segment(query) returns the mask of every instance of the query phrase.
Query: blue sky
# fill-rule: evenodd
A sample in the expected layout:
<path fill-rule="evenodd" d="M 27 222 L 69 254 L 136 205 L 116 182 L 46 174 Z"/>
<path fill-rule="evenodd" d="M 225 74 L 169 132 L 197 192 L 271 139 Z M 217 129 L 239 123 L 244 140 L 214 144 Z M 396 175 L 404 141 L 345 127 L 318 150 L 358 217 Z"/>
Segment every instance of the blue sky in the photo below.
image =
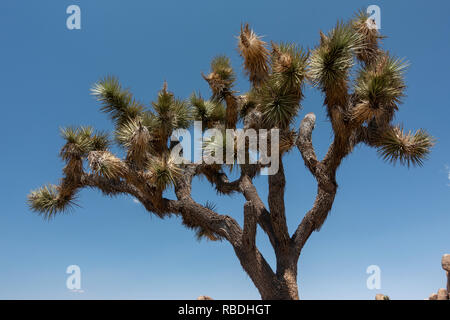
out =
<path fill-rule="evenodd" d="M 300 295 L 302 299 L 372 299 L 379 291 L 395 299 L 423 299 L 445 284 L 445 275 L 440 266 L 441 255 L 450 252 L 450 138 L 448 122 L 450 117 L 448 73 L 450 69 L 449 1 L 151 1 L 37 1 L 7 0 L 0 3 L 0 75 L 2 122 L 0 127 L 2 152 L 0 160 L 2 171 L 0 214 L 0 298 L 65 299 L 191 299 L 203 294 L 219 299 L 258 299 L 259 295 L 226 242 L 197 241 L 193 232 L 182 227 L 178 218 L 161 220 L 149 214 L 129 197 L 103 198 L 98 191 L 86 190 L 80 193 L 79 208 L 48 223 L 27 209 L 25 198 L 29 191 L 49 182 L 58 183 L 63 164 L 57 155 L 62 144 L 58 127 L 70 125 L 94 125 L 100 129 L 111 130 L 112 126 L 89 93 L 89 89 L 102 75 L 113 74 L 143 102 L 150 104 L 165 79 L 178 97 L 187 97 L 196 89 L 208 97 L 209 91 L 199 72 L 207 72 L 211 58 L 218 54 L 227 54 L 239 76 L 237 88 L 244 92 L 248 89 L 236 48 L 236 37 L 242 22 L 247 22 L 268 41 L 292 41 L 309 49 L 317 44 L 320 29 L 327 31 L 340 19 L 350 18 L 357 9 L 373 4 L 380 5 L 384 47 L 397 56 L 407 58 L 411 64 L 406 77 L 407 95 L 395 121 L 411 129 L 426 128 L 438 141 L 429 159 L 422 168 L 395 167 L 380 160 L 374 150 L 360 146 L 343 163 L 338 173 L 339 190 L 333 209 L 321 231 L 312 235 L 300 257 L 298 278 Z M 284 159 L 287 173 L 286 201 L 289 229 L 293 231 L 314 200 L 316 186 L 296 149 Z M 313 111 L 318 117 L 313 139 L 318 155 L 323 156 L 332 138 L 330 125 L 326 120 L 321 93 L 308 87 L 300 116 Z M 217 197 L 209 184 L 202 180 L 194 183 L 194 198 L 201 202 L 212 199 L 220 212 L 230 214 L 242 223 L 242 197 Z M 81 267 L 83 293 L 70 292 L 66 287 L 66 267 L 73 264 Z M 66 29 L 66 8 L 72 4 L 80 5 L 82 13 L 82 30 Z M 366 268 L 374 264 L 381 268 L 381 290 L 368 290 Z M 271 264 L 275 259 L 261 231 L 256 241 Z M 266 177 L 255 181 L 263 198 L 267 195 Z"/>

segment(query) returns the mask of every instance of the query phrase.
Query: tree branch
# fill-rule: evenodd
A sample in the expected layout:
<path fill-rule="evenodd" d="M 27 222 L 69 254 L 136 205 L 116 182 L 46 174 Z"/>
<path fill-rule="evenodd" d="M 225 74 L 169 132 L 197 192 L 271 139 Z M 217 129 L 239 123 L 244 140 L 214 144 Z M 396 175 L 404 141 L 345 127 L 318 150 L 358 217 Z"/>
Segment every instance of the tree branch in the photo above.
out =
<path fill-rule="evenodd" d="M 208 165 L 202 164 L 193 164 L 196 168 L 196 174 L 203 174 L 206 176 L 210 183 L 214 185 L 218 193 L 229 195 L 235 192 L 240 192 L 240 184 L 242 176 L 238 179 L 230 182 L 227 176 L 224 172 L 215 171 L 208 169 Z"/>
<path fill-rule="evenodd" d="M 270 215 L 274 232 L 279 245 L 279 249 L 284 250 L 288 246 L 289 242 L 289 235 L 286 221 L 285 210 L 284 198 L 285 190 L 285 178 L 283 164 L 282 160 L 282 156 L 280 154 L 279 165 L 279 169 L 277 173 L 273 175 L 268 176 L 269 189 L 268 200 Z"/>
<path fill-rule="evenodd" d="M 306 166 L 315 177 L 316 173 L 316 168 L 318 161 L 312 143 L 312 132 L 315 126 L 316 117 L 315 117 L 314 113 L 308 113 L 301 122 L 296 143 L 297 146 L 301 154 Z"/>
<path fill-rule="evenodd" d="M 247 201 L 244 205 L 244 221 L 242 241 L 243 245 L 249 249 L 247 250 L 255 250 L 256 247 L 255 242 L 257 227 L 257 215 L 255 207 L 251 201 Z"/>
<path fill-rule="evenodd" d="M 164 206 L 167 211 L 182 215 L 184 219 L 186 219 L 198 226 L 206 228 L 212 231 L 218 235 L 226 239 L 234 246 L 239 246 L 241 243 L 242 235 L 242 231 L 237 222 L 231 217 L 227 215 L 222 215 L 215 212 L 214 211 L 203 206 L 191 199 L 175 200 L 169 200 L 165 199 Z"/>
<path fill-rule="evenodd" d="M 312 233 L 313 231 L 317 230 L 321 227 L 327 216 L 332 207 L 334 201 L 336 190 L 329 192 L 319 187 L 318 188 L 317 195 L 313 206 L 311 210 L 305 215 L 291 239 L 295 254 L 297 259 L 300 254 L 301 250 Z"/>
<path fill-rule="evenodd" d="M 274 249 L 278 247 L 278 241 L 275 236 L 271 219 L 270 214 L 259 196 L 257 191 L 251 179 L 247 176 L 243 176 L 241 180 L 240 188 L 242 193 L 247 201 L 251 201 L 255 208 L 258 221 L 259 224 L 263 230 L 268 236 L 271 243 Z"/>
<path fill-rule="evenodd" d="M 316 198 L 312 208 L 307 213 L 304 217 L 291 238 L 291 243 L 294 249 L 297 259 L 303 247 L 313 231 L 320 230 L 332 207 L 337 189 L 337 185 L 335 177 L 337 169 L 341 163 L 343 158 L 349 154 L 353 149 L 355 145 L 364 140 L 365 135 L 361 127 L 352 129 L 348 136 L 343 147 L 340 137 L 335 137 L 326 154 L 322 161 L 318 162 L 314 152 L 311 140 L 311 133 L 314 127 L 314 123 L 315 117 L 311 114 L 307 114 L 303 120 L 300 127 L 297 145 L 301 153 L 306 165 L 317 180 L 318 188 Z"/>
<path fill-rule="evenodd" d="M 81 178 L 81 183 L 83 187 L 98 188 L 104 194 L 108 196 L 112 196 L 120 194 L 128 194 L 133 196 L 141 202 L 147 210 L 151 212 L 155 212 L 156 210 L 151 201 L 138 189 L 132 185 L 122 180 L 116 179 L 109 179 L 105 177 L 92 174 L 84 173 Z"/>

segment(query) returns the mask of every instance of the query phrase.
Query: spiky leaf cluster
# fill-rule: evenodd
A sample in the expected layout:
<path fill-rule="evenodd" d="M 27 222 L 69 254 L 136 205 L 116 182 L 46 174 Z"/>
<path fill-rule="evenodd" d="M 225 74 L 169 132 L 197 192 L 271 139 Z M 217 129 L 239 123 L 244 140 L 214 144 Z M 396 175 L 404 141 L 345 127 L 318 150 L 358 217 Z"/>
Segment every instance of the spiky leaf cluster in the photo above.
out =
<path fill-rule="evenodd" d="M 108 151 L 93 151 L 89 153 L 88 160 L 90 167 L 95 174 L 103 176 L 112 179 L 116 179 L 124 176 L 126 172 L 125 167 L 121 160 L 116 157 Z"/>
<path fill-rule="evenodd" d="M 91 92 L 102 105 L 101 110 L 110 115 L 111 119 L 119 126 L 130 119 L 133 119 L 143 111 L 144 107 L 139 102 L 134 99 L 132 94 L 127 89 L 123 89 L 117 78 L 109 76 L 96 83 L 91 90 Z"/>
<path fill-rule="evenodd" d="M 130 120 L 126 122 L 122 125 L 115 131 L 115 135 L 116 139 L 119 144 L 127 149 L 131 147 L 134 140 L 144 140 L 142 139 L 135 139 L 133 138 L 140 135 L 144 135 L 144 130 L 146 131 L 148 136 L 149 131 L 148 127 L 144 126 L 140 118 Z M 148 139 L 147 142 L 148 144 Z"/>
<path fill-rule="evenodd" d="M 236 79 L 236 78 L 235 74 L 231 66 L 231 64 L 230 60 L 227 56 L 223 55 L 219 55 L 214 58 L 211 63 L 211 72 L 215 73 L 219 76 L 221 80 L 229 84 L 231 86 Z"/>
<path fill-rule="evenodd" d="M 294 92 L 286 91 L 284 87 L 275 79 L 269 79 L 260 88 L 254 89 L 255 91 L 254 95 L 257 99 L 257 107 L 262 115 L 263 126 L 267 128 L 278 128 L 283 129 L 288 127 L 292 123 L 300 108 L 298 92 Z"/>
<path fill-rule="evenodd" d="M 327 35 L 321 33 L 321 38 L 320 45 L 312 51 L 309 61 L 309 77 L 314 85 L 319 87 L 327 94 L 327 98 L 333 100 L 327 102 L 331 104 L 343 104 L 342 98 L 347 94 L 347 84 L 350 70 L 354 65 L 353 55 L 361 48 L 361 36 L 355 32 L 350 24 L 338 23 L 335 28 L 330 31 Z"/>
<path fill-rule="evenodd" d="M 374 61 L 380 52 L 379 47 L 380 41 L 383 37 L 378 32 L 376 24 L 374 20 L 370 18 L 366 11 L 360 10 L 352 21 L 352 27 L 354 31 L 360 35 L 362 40 L 360 48 L 357 50 L 356 55 L 358 59 L 366 64 L 370 64 L 373 60 Z"/>
<path fill-rule="evenodd" d="M 251 164 L 256 163 L 256 154 L 258 146 L 258 142 L 257 139 L 254 140 L 245 135 L 243 131 L 237 134 L 231 135 L 232 136 L 227 135 L 225 130 L 219 130 L 220 134 L 213 135 L 209 137 L 204 137 L 203 140 L 202 149 L 204 160 L 208 163 L 207 170 L 202 172 L 208 177 L 212 173 L 216 172 L 221 169 L 221 165 L 214 162 L 219 159 L 231 171 L 238 167 L 240 165 L 252 163 Z M 229 155 L 233 155 L 232 159 Z M 207 171 L 211 169 L 211 173 Z"/>
<path fill-rule="evenodd" d="M 68 210 L 71 206 L 75 205 L 74 199 L 74 195 L 62 197 L 59 191 L 60 187 L 53 185 L 49 184 L 38 189 L 30 192 L 28 196 L 28 203 L 30 207 L 33 211 L 37 212 L 42 215 L 45 219 L 49 219 L 53 217 L 56 213 L 60 212 L 64 212 Z"/>
<path fill-rule="evenodd" d="M 238 47 L 240 54 L 244 60 L 244 68 L 254 86 L 260 85 L 267 77 L 269 73 L 269 68 L 267 64 L 269 55 L 269 52 L 266 47 L 266 43 L 252 30 L 247 23 L 245 26 L 241 26 L 241 31 L 238 40 Z"/>
<path fill-rule="evenodd" d="M 302 95 L 302 88 L 307 72 L 307 66 L 308 54 L 301 48 L 294 44 L 284 43 L 280 43 L 279 45 L 272 43 L 272 73 L 271 77 L 278 83 L 278 86 L 287 92 L 293 93 L 297 93 L 300 98 Z"/>
<path fill-rule="evenodd" d="M 144 121 L 141 117 L 135 118 L 137 119 L 130 120 L 119 127 L 116 131 L 116 138 L 119 143 L 127 149 L 127 160 L 130 160 L 134 162 L 138 165 L 143 165 L 146 161 L 148 153 L 152 153 L 153 149 L 151 142 L 151 136 L 149 130 L 153 128 L 152 123 L 148 123 L 151 119 L 147 119 L 147 125 L 145 125 L 146 121 Z"/>
<path fill-rule="evenodd" d="M 355 92 L 356 96 L 359 101 L 352 113 L 352 117 L 359 122 L 369 121 L 373 118 L 382 119 L 384 114 L 393 114 L 393 110 L 397 110 L 397 106 L 401 101 L 406 87 L 404 81 L 404 72 L 407 66 L 405 62 L 400 59 L 385 54 L 379 56 L 375 62 L 361 69 L 355 83 Z"/>
<path fill-rule="evenodd" d="M 153 108 L 155 117 L 155 125 L 158 127 L 165 128 L 168 133 L 175 129 L 183 128 L 187 128 L 191 125 L 192 115 L 189 106 L 185 101 L 178 99 L 174 97 L 173 93 L 169 92 L 165 84 L 163 88 L 158 94 L 157 101 L 152 103 Z"/>
<path fill-rule="evenodd" d="M 225 119 L 225 108 L 222 103 L 215 101 L 208 100 L 204 100 L 200 95 L 193 93 L 190 98 L 190 103 L 192 107 L 193 111 L 193 116 L 194 120 L 201 121 L 203 128 L 210 128 L 214 127 L 218 123 L 222 123 Z"/>
<path fill-rule="evenodd" d="M 255 92 L 256 91 L 252 90 L 247 93 L 245 97 L 242 101 L 241 107 L 239 111 L 239 116 L 245 121 L 248 114 L 257 107 L 257 99 L 254 95 Z"/>
<path fill-rule="evenodd" d="M 220 55 L 213 58 L 211 62 L 211 72 L 207 75 L 203 75 L 203 77 L 208 83 L 212 91 L 213 99 L 217 101 L 221 101 L 225 99 L 226 96 L 232 92 L 232 88 L 234 84 L 236 77 L 234 72 L 231 66 L 230 59 L 224 55 Z"/>
<path fill-rule="evenodd" d="M 391 127 L 380 135 L 378 142 L 378 153 L 383 159 L 394 164 L 398 162 L 403 165 L 408 165 L 421 166 L 429 153 L 431 148 L 434 144 L 434 140 L 425 130 L 420 129 L 415 133 L 410 132 L 405 133 L 402 128 L 397 126 L 398 127 Z"/>
<path fill-rule="evenodd" d="M 169 155 L 164 154 L 164 155 L 157 157 L 158 156 L 151 157 L 147 165 L 148 172 L 151 182 L 160 190 L 164 190 L 169 187 L 174 185 L 177 178 L 181 176 L 182 172 L 181 168 L 175 163 L 175 159 Z"/>
<path fill-rule="evenodd" d="M 66 143 L 61 150 L 60 154 L 63 160 L 68 160 L 72 158 L 79 158 L 86 157 L 90 151 L 100 150 L 106 150 L 110 144 L 109 139 L 107 134 L 103 132 L 96 132 L 90 127 L 81 127 L 77 128 L 71 127 L 66 128 L 61 128 L 61 135 L 66 141 Z"/>
<path fill-rule="evenodd" d="M 227 136 L 225 130 L 217 129 L 220 134 L 218 134 L 203 138 L 202 149 L 204 159 L 208 159 L 207 162 L 211 162 L 215 159 L 221 154 L 221 159 L 225 162 L 226 151 L 227 141 Z M 233 152 L 235 149 L 235 138 L 230 142 L 233 148 Z"/>

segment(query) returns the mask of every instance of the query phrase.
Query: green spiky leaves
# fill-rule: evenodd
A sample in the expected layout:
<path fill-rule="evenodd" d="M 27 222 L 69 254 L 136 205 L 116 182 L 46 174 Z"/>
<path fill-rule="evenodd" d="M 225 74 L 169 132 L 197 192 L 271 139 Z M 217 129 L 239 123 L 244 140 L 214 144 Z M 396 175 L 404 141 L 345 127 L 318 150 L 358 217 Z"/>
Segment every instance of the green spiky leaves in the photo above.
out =
<path fill-rule="evenodd" d="M 144 126 L 143 122 L 139 119 L 133 119 L 125 123 L 118 128 L 115 133 L 116 139 L 119 144 L 128 149 L 133 146 L 133 141 L 137 141 L 142 142 L 143 140 L 147 140 L 146 143 L 150 142 L 148 137 L 149 133 L 148 127 Z M 143 148 L 145 144 L 139 143 L 140 147 Z"/>
<path fill-rule="evenodd" d="M 126 172 L 126 168 L 120 159 L 119 159 L 109 152 L 107 151 L 91 151 L 88 157 L 88 160 L 90 167 L 95 174 L 103 176 L 110 179 L 116 179 L 124 176 Z"/>
<path fill-rule="evenodd" d="M 213 128 L 216 124 L 221 123 L 225 120 L 225 108 L 222 103 L 214 101 L 205 100 L 199 95 L 193 93 L 190 98 L 190 103 L 192 107 L 193 111 L 193 115 L 194 119 L 198 121 L 202 121 L 203 128 Z"/>
<path fill-rule="evenodd" d="M 117 78 L 113 77 L 105 77 L 95 84 L 91 90 L 91 92 L 102 105 L 101 110 L 110 115 L 111 119 L 115 121 L 116 125 L 118 126 L 129 120 L 134 118 L 140 114 L 143 110 L 143 106 L 133 98 L 133 95 L 126 89 L 122 88 Z"/>
<path fill-rule="evenodd" d="M 157 101 L 152 103 L 155 117 L 154 122 L 155 127 L 160 131 L 161 139 L 167 144 L 167 137 L 169 137 L 173 130 L 182 128 L 185 129 L 191 125 L 192 115 L 188 102 L 175 98 L 173 94 L 167 90 L 167 84 L 165 83 L 162 90 L 158 94 Z"/>
<path fill-rule="evenodd" d="M 405 133 L 402 128 L 397 126 L 398 127 L 391 127 L 380 135 L 377 143 L 379 155 L 385 160 L 394 164 L 398 162 L 403 165 L 421 166 L 428 155 L 432 146 L 434 145 L 434 140 L 427 132 L 420 128 L 416 133 L 409 132 Z"/>
<path fill-rule="evenodd" d="M 211 72 L 207 75 L 202 74 L 203 78 L 207 81 L 212 92 L 212 101 L 219 102 L 225 101 L 227 106 L 225 114 L 225 124 L 227 128 L 235 128 L 238 118 L 237 101 L 233 94 L 232 88 L 235 80 L 235 75 L 230 63 L 230 59 L 225 56 L 216 56 L 211 63 Z"/>
<path fill-rule="evenodd" d="M 280 83 L 274 79 L 271 79 L 255 91 L 258 103 L 258 109 L 262 114 L 263 125 L 267 128 L 274 128 L 276 127 L 282 129 L 287 128 L 292 122 L 297 114 L 300 107 L 299 103 L 300 99 L 297 92 L 291 92 L 284 90 L 284 87 L 280 86 Z"/>
<path fill-rule="evenodd" d="M 50 185 L 50 184 L 40 188 L 36 190 L 31 191 L 28 197 L 28 205 L 33 211 L 37 212 L 41 215 L 46 219 L 51 219 L 56 213 L 60 212 L 64 212 L 70 209 L 75 204 L 73 195 L 64 197 L 60 193 L 60 186 Z"/>
<path fill-rule="evenodd" d="M 407 64 L 402 60 L 386 55 L 380 55 L 375 62 L 361 69 L 355 84 L 355 93 L 359 101 L 357 105 L 352 112 L 353 119 L 360 123 L 371 120 L 373 117 L 379 122 L 383 119 L 391 120 L 392 116 L 385 117 L 393 114 L 404 95 L 404 91 L 406 87 L 404 80 L 404 74 Z"/>
<path fill-rule="evenodd" d="M 244 68 L 250 80 L 254 86 L 259 86 L 268 76 L 269 72 L 269 68 L 267 64 L 268 61 L 269 53 L 266 47 L 266 43 L 252 30 L 250 28 L 248 24 L 243 25 L 245 26 L 241 26 L 241 31 L 238 40 L 238 49 L 244 60 Z"/>
<path fill-rule="evenodd" d="M 338 23 L 335 28 L 330 31 L 327 35 L 321 34 L 321 41 L 319 46 L 313 50 L 309 60 L 309 77 L 314 85 L 319 87 L 326 93 L 328 105 L 341 105 L 345 104 L 345 98 L 347 94 L 347 84 L 350 70 L 354 65 L 354 60 L 353 55 L 360 49 L 362 40 L 360 35 L 353 30 L 352 26 L 348 24 Z"/>
<path fill-rule="evenodd" d="M 207 81 L 212 91 L 213 99 L 217 101 L 222 101 L 228 94 L 232 92 L 232 88 L 236 77 L 231 65 L 229 58 L 223 55 L 221 55 L 214 58 L 211 63 L 211 72 L 207 75 L 202 74 L 203 78 Z"/>
<path fill-rule="evenodd" d="M 147 166 L 148 168 L 148 172 L 151 182 L 160 190 L 164 190 L 169 187 L 175 185 L 176 179 L 180 177 L 182 173 L 181 168 L 176 164 L 174 159 L 169 155 L 163 155 L 159 157 L 152 157 L 149 161 Z"/>
<path fill-rule="evenodd" d="M 231 66 L 230 60 L 227 56 L 221 55 L 219 55 L 214 58 L 211 63 L 211 72 L 215 73 L 219 76 L 221 80 L 231 85 L 236 79 L 235 73 L 234 72 Z"/>
<path fill-rule="evenodd" d="M 300 108 L 300 102 L 303 96 L 302 91 L 303 84 L 306 76 L 307 62 L 307 54 L 300 48 L 293 44 L 280 43 L 279 45 L 272 43 L 272 73 L 267 77 L 265 81 L 258 86 L 253 88 L 248 96 L 248 100 L 251 101 L 250 106 L 243 106 L 251 109 L 253 104 L 262 115 L 262 125 L 266 128 L 276 128 L 285 129 L 292 123 Z"/>
<path fill-rule="evenodd" d="M 149 154 L 152 150 L 151 139 L 149 128 L 151 129 L 152 121 L 152 117 L 143 118 L 139 117 L 135 119 L 130 120 L 119 127 L 116 131 L 116 138 L 119 143 L 127 149 L 127 160 L 131 161 L 140 167 L 145 164 Z"/>
<path fill-rule="evenodd" d="M 66 128 L 61 128 L 61 135 L 66 141 L 66 143 L 61 150 L 60 154 L 63 160 L 68 160 L 71 158 L 79 158 L 86 157 L 90 151 L 99 151 L 106 150 L 110 144 L 109 139 L 107 134 L 103 132 L 96 132 L 90 127 L 83 127 L 77 128 L 70 127 Z"/>
<path fill-rule="evenodd" d="M 294 93 L 298 93 L 300 98 L 302 94 L 302 88 L 307 71 L 307 64 L 308 56 L 305 51 L 294 44 L 281 43 L 279 45 L 272 43 L 272 77 L 277 82 L 279 87 L 284 89 L 287 92 Z"/>
<path fill-rule="evenodd" d="M 370 19 L 369 15 L 364 11 L 360 10 L 355 17 L 351 22 L 353 30 L 360 35 L 362 40 L 360 49 L 356 53 L 358 60 L 362 61 L 367 65 L 374 61 L 380 52 L 379 47 L 380 41 L 383 37 L 379 33 L 376 25 L 374 20 Z"/>

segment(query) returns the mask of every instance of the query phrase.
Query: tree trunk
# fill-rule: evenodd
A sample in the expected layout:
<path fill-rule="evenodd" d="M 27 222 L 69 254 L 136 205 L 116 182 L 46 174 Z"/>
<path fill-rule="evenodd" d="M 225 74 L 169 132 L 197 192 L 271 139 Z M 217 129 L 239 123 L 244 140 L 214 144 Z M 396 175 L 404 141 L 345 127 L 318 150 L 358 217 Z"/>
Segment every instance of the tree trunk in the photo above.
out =
<path fill-rule="evenodd" d="M 278 277 L 273 285 L 273 289 L 270 297 L 266 298 L 262 296 L 263 300 L 298 300 L 299 298 L 297 282 L 297 275 L 296 270 L 288 269 L 281 274 Z"/>
<path fill-rule="evenodd" d="M 276 275 L 257 249 L 251 250 L 235 248 L 236 255 L 237 255 L 243 268 L 249 276 L 259 292 L 263 300 L 299 300 L 297 281 L 297 263 L 290 263 L 289 267 L 280 268 Z"/>
<path fill-rule="evenodd" d="M 291 270 L 286 270 L 282 275 L 274 277 L 267 282 L 263 282 L 260 280 L 255 281 L 252 279 L 260 294 L 263 300 L 297 300 L 299 299 L 297 282 L 297 278 L 295 273 Z"/>

